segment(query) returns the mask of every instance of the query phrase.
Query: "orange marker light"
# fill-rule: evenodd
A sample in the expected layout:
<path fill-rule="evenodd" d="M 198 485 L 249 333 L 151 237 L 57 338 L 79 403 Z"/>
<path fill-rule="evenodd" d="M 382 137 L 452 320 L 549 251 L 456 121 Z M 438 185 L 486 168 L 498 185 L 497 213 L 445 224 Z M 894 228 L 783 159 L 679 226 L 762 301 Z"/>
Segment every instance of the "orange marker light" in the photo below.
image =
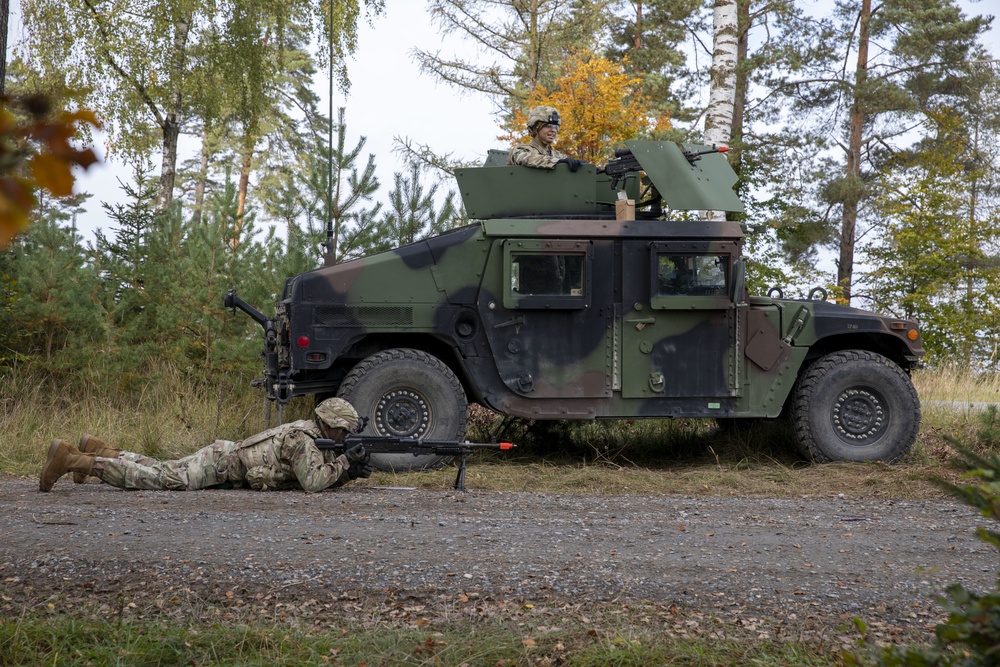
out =
<path fill-rule="evenodd" d="M 515 448 L 516 446 L 515 444 L 508 442 L 502 442 L 500 443 L 499 444 L 499 449 L 502 450 L 509 450 Z"/>
<path fill-rule="evenodd" d="M 725 153 L 728 152 L 729 148 L 728 146 L 718 146 L 717 151 L 721 153 Z"/>
<path fill-rule="evenodd" d="M 917 329 L 910 329 L 907 333 L 907 338 L 912 341 L 916 341 L 919 337 L 919 333 Z"/>

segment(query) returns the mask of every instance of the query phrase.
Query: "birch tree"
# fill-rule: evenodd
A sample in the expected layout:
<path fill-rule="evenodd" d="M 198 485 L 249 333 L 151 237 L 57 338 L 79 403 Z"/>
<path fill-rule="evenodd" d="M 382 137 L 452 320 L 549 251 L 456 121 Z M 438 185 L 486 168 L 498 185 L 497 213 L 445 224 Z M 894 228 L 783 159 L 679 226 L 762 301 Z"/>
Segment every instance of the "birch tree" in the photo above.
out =
<path fill-rule="evenodd" d="M 713 41 L 714 45 L 712 61 L 709 100 L 705 115 L 704 139 L 708 144 L 725 145 L 729 142 L 733 121 L 737 71 L 737 0 L 714 0 Z"/>
<path fill-rule="evenodd" d="M 186 115 L 184 103 L 185 75 L 191 68 L 189 49 L 198 38 L 196 26 L 210 21 L 212 9 L 208 0 L 166 0 L 156 3 L 133 0 L 23 0 L 22 8 L 26 31 L 25 47 L 27 59 L 41 69 L 68 69 L 78 73 L 79 82 L 93 91 L 89 100 L 106 121 L 112 138 L 108 153 L 118 153 L 130 158 L 145 156 L 156 146 L 162 151 L 162 158 L 157 206 L 162 209 L 169 204 L 173 191 L 178 138 Z M 51 39 L 60 34 L 63 39 Z"/>
<path fill-rule="evenodd" d="M 714 7 L 713 36 L 713 51 L 709 100 L 705 116 L 704 141 L 712 145 L 728 145 L 730 139 L 733 122 L 737 75 L 737 54 L 738 40 L 737 5 L 736 0 L 715 0 Z M 704 215 L 706 219 L 725 220 L 725 213 L 721 211 L 706 211 Z"/>

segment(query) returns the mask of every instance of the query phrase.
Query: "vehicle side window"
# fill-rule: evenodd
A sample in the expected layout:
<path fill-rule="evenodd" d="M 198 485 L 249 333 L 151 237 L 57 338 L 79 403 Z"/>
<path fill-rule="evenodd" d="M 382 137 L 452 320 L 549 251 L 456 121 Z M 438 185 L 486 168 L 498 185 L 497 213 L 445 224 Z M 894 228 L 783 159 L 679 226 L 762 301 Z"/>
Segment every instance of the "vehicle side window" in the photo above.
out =
<path fill-rule="evenodd" d="M 570 310 L 584 309 L 590 307 L 594 253 L 593 243 L 587 241 L 543 238 L 530 239 L 510 239 L 503 241 L 504 306 L 508 308 Z"/>
<path fill-rule="evenodd" d="M 657 254 L 657 296 L 725 296 L 727 292 L 727 277 L 729 261 L 728 255 L 712 254 L 664 254 Z"/>
<path fill-rule="evenodd" d="M 511 288 L 513 294 L 521 296 L 582 296 L 584 292 L 584 254 L 575 254 L 510 253 L 510 264 Z"/>

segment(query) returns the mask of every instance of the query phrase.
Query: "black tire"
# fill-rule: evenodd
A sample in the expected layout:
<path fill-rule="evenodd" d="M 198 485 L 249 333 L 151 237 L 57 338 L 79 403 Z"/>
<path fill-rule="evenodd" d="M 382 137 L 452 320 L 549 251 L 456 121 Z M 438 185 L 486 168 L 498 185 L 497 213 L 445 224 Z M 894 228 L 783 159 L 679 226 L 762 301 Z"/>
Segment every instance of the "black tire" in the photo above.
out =
<path fill-rule="evenodd" d="M 897 365 L 882 355 L 862 350 L 846 350 L 827 355 L 814 362 L 799 378 L 793 391 L 790 416 L 797 444 L 804 455 L 816 462 L 845 461 L 874 461 L 895 462 L 906 456 L 916 439 L 921 419 L 918 396 L 909 376 Z"/>
<path fill-rule="evenodd" d="M 376 353 L 359 362 L 345 377 L 338 391 L 338 396 L 350 402 L 361 417 L 369 417 L 366 434 L 449 440 L 464 439 L 468 421 L 468 404 L 462 385 L 452 371 L 439 359 L 419 350 L 398 348 Z M 432 455 L 388 454 L 374 454 L 370 459 L 376 469 L 400 471 L 440 468 L 450 462 L 452 458 Z"/>

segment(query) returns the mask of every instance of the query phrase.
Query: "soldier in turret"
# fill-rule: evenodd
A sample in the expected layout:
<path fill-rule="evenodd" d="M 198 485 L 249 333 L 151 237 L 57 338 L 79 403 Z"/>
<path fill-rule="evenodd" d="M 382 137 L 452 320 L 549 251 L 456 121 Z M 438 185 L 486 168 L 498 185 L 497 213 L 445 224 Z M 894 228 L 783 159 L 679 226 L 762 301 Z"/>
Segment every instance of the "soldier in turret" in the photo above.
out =
<path fill-rule="evenodd" d="M 532 138 L 528 144 L 517 144 L 509 152 L 507 161 L 508 165 L 517 165 L 550 170 L 560 163 L 567 163 L 571 172 L 576 172 L 584 162 L 566 155 L 556 150 L 553 146 L 559 130 L 560 122 L 559 112 L 552 106 L 539 106 L 529 110 L 527 121 L 528 131 Z"/>
<path fill-rule="evenodd" d="M 90 435 L 82 437 L 78 450 L 59 438 L 53 441 L 40 477 L 40 490 L 47 493 L 59 478 L 69 472 L 74 473 L 74 481 L 80 482 L 92 475 L 113 486 L 125 489 L 160 490 L 192 490 L 216 487 L 237 487 L 245 485 L 257 490 L 270 490 L 295 488 L 314 493 L 372 473 L 364 445 L 357 445 L 339 456 L 331 450 L 319 450 L 313 441 L 317 438 L 327 438 L 339 442 L 357 428 L 358 416 L 353 407 L 344 399 L 330 398 L 315 407 L 315 420 L 302 420 L 281 425 L 240 441 L 217 440 L 210 445 L 182 459 L 161 461 L 135 453 L 112 448 Z"/>

